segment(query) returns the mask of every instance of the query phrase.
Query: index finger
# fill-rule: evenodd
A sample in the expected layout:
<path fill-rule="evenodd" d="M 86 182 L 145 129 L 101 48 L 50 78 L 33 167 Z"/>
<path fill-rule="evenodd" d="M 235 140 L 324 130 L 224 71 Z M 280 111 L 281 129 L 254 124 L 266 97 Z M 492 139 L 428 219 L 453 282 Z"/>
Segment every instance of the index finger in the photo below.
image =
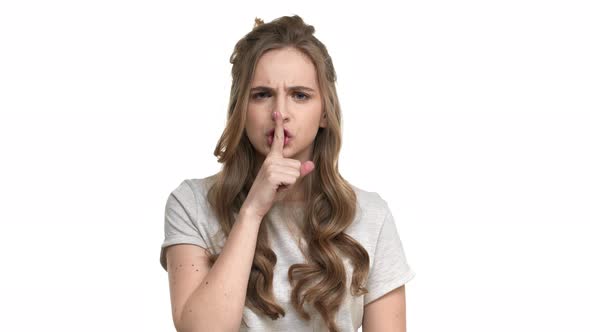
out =
<path fill-rule="evenodd" d="M 276 117 L 274 118 L 275 122 L 275 126 L 274 137 L 271 146 L 270 154 L 278 155 L 282 157 L 283 156 L 284 136 L 283 122 L 282 115 L 280 111 L 276 111 Z"/>

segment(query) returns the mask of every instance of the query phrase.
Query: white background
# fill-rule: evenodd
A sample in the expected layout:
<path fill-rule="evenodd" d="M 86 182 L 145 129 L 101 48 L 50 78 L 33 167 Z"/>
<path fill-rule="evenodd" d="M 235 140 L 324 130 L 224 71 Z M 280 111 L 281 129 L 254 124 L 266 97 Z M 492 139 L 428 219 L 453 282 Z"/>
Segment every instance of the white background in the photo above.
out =
<path fill-rule="evenodd" d="M 1 235 L 0 331 L 173 331 L 167 275 L 157 260 L 163 236 L 164 206 L 167 196 L 183 179 L 210 176 L 220 168 L 212 152 L 224 126 L 231 82 L 229 58 L 236 42 L 252 28 L 256 16 L 267 22 L 280 16 L 297 14 L 316 28 L 316 36 L 326 44 L 337 70 L 344 134 L 339 166 L 344 177 L 362 189 L 379 192 L 390 205 L 410 264 L 418 275 L 406 285 L 408 331 L 589 331 L 590 254 L 590 13 L 585 1 L 419 1 L 388 3 L 266 2 L 117 1 L 4 1 L 0 3 L 0 182 Z"/>

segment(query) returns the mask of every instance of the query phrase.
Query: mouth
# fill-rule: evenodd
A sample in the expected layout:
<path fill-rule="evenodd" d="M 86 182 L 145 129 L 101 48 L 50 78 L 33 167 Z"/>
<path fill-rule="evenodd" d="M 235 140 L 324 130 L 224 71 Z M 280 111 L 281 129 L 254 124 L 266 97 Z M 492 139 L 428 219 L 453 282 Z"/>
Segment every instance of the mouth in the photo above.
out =
<path fill-rule="evenodd" d="M 285 128 L 284 129 L 284 137 L 287 138 L 292 138 L 293 136 L 289 130 Z M 275 130 L 273 127 L 272 129 L 268 130 L 266 135 L 269 136 L 274 136 Z"/>
<path fill-rule="evenodd" d="M 290 132 L 289 131 L 285 129 L 284 134 L 284 142 L 283 146 L 285 146 L 292 140 L 292 136 Z M 273 128 L 267 135 L 267 142 L 269 146 L 272 145 L 272 144 L 274 140 L 274 134 L 275 130 Z"/>

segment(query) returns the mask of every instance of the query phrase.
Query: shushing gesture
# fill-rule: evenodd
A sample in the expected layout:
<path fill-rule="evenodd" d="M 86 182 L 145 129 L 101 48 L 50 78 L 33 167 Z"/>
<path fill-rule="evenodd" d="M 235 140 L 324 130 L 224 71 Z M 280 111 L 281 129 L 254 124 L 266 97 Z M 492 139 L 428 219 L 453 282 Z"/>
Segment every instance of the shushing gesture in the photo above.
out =
<path fill-rule="evenodd" d="M 283 155 L 284 142 L 285 138 L 282 114 L 278 111 L 273 113 L 273 119 L 275 123 L 274 138 L 270 150 L 260 168 L 246 199 L 242 205 L 242 209 L 246 208 L 262 219 L 270 209 L 275 201 L 279 193 L 290 190 L 299 177 L 305 176 L 311 172 L 315 166 L 312 161 L 306 161 L 302 163 L 298 159 L 285 158 Z"/>

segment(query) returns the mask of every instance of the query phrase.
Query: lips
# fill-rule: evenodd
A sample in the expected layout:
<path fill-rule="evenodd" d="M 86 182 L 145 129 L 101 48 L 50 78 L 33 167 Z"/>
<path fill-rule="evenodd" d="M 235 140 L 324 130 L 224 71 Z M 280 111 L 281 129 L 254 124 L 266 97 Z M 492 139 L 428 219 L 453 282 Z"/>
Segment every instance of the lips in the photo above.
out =
<path fill-rule="evenodd" d="M 292 134 L 286 129 L 284 129 L 284 146 L 287 146 L 288 144 L 292 139 Z M 273 127 L 272 129 L 268 131 L 267 138 L 268 145 L 272 145 L 272 143 L 274 139 L 274 133 L 275 131 Z"/>
<path fill-rule="evenodd" d="M 284 128 L 284 136 L 287 137 L 291 138 L 292 136 L 292 135 L 288 129 Z M 268 131 L 267 132 L 267 136 L 274 136 L 275 129 L 273 128 Z"/>
<path fill-rule="evenodd" d="M 267 135 L 267 142 L 269 146 L 271 146 L 274 140 L 274 136 L 273 135 L 269 135 L 268 137 Z M 286 146 L 288 145 L 291 139 L 291 138 L 288 137 L 286 136 L 285 135 L 283 145 Z"/>

